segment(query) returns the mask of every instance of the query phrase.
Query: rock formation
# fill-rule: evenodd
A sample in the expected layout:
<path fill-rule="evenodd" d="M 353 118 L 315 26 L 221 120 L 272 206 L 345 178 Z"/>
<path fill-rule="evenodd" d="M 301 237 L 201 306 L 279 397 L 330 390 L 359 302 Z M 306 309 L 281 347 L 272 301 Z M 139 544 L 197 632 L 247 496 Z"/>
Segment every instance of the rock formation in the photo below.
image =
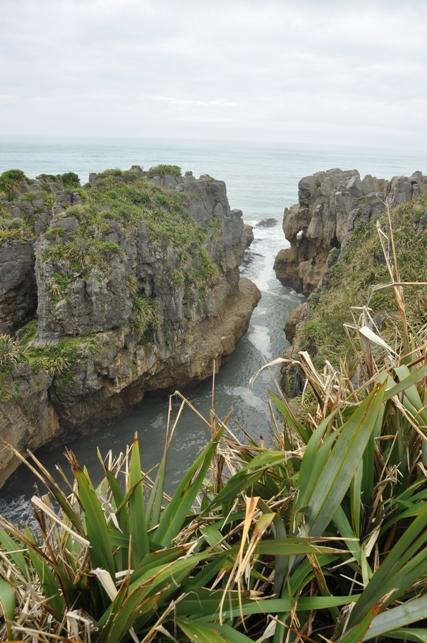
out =
<path fill-rule="evenodd" d="M 7 343 L 3 334 L 4 358 L 0 365 L 0 436 L 20 450 L 35 449 L 46 444 L 56 446 L 123 416 L 151 390 L 171 391 L 208 377 L 227 360 L 239 338 L 245 333 L 260 294 L 255 285 L 238 274 L 246 243 L 241 210 L 230 210 L 224 182 L 205 176 L 195 179 L 190 171 L 182 177 L 178 168 L 163 166 L 145 173 L 138 166 L 125 173 L 117 170 L 90 175 L 89 184 L 82 189 L 74 177 L 40 177 L 31 183 L 21 177 L 12 196 L 0 193 L 0 303 L 1 330 L 16 336 Z M 18 464 L 6 448 L 0 454 L 0 485 Z"/>
<path fill-rule="evenodd" d="M 320 282 L 325 271 L 329 253 L 334 248 L 340 248 L 346 236 L 354 227 L 357 221 L 367 221 L 371 218 L 379 215 L 386 203 L 391 207 L 402 204 L 427 191 L 427 177 L 416 171 L 411 177 L 396 176 L 390 181 L 375 178 L 370 175 L 365 176 L 362 181 L 357 170 L 342 171 L 337 168 L 302 178 L 298 185 L 298 203 L 284 210 L 283 231 L 291 246 L 279 252 L 275 261 L 274 268 L 276 275 L 284 285 L 291 287 L 307 296 L 315 290 Z"/>
<path fill-rule="evenodd" d="M 282 353 L 285 359 L 298 361 L 300 350 L 308 351 L 312 356 L 318 352 L 318 345 L 322 338 L 322 332 L 315 319 L 315 300 L 334 297 L 334 291 L 329 282 L 330 270 L 339 262 L 343 264 L 342 271 L 346 271 L 345 253 L 350 244 L 351 234 L 358 223 L 365 223 L 380 215 L 387 204 L 390 209 L 414 200 L 410 216 L 416 237 L 423 232 L 427 224 L 427 209 L 423 203 L 427 192 L 427 177 L 417 171 L 410 177 L 395 176 L 389 181 L 367 175 L 362 181 L 357 170 L 344 171 L 333 169 L 303 178 L 299 183 L 299 202 L 284 212 L 283 228 L 290 247 L 278 253 L 274 266 L 277 276 L 283 284 L 309 296 L 316 293 L 292 312 L 286 322 L 285 330 L 286 338 L 292 344 Z M 281 385 L 287 395 L 292 398 L 302 392 L 304 384 L 301 372 L 289 363 L 282 366 Z M 366 262 L 385 262 L 382 253 L 378 252 L 372 257 L 366 257 Z M 317 327 L 321 337 L 314 337 Z M 310 324 L 314 325 L 309 333 Z"/>

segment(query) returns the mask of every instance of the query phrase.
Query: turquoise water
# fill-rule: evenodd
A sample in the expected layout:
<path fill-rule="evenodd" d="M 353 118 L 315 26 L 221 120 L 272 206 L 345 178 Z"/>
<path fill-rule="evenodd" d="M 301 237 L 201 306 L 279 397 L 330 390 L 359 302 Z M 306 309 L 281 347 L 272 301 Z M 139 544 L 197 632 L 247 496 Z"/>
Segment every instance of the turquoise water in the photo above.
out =
<path fill-rule="evenodd" d="M 301 177 L 329 168 L 358 169 L 362 176 L 367 173 L 388 179 L 397 174 L 410 175 L 417 169 L 427 173 L 427 157 L 353 152 L 336 148 L 330 150 L 290 149 L 281 144 L 222 141 L 171 141 L 148 139 L 97 139 L 89 140 L 0 138 L 0 171 L 19 167 L 31 178 L 41 173 L 55 174 L 73 171 L 85 182 L 90 172 L 116 167 L 126 169 L 135 164 L 148 168 L 159 163 L 178 164 L 183 171 L 192 170 L 196 176 L 206 173 L 226 182 L 231 207 L 242 209 L 245 222 L 254 225 L 255 240 L 247 254 L 241 273 L 257 283 L 262 293 L 262 300 L 253 315 L 248 333 L 239 343 L 228 364 L 221 369 L 215 384 L 215 406 L 217 414 L 223 417 L 232 409 L 231 427 L 239 433 L 239 424 L 257 438 L 261 433 L 268 441 L 270 431 L 270 422 L 267 409 L 268 389 L 274 386 L 268 373 L 260 376 L 252 390 L 248 388 L 249 377 L 265 362 L 279 356 L 286 345 L 283 329 L 288 313 L 303 301 L 302 297 L 276 280 L 272 267 L 277 250 L 286 246 L 281 226 L 284 207 L 296 203 L 298 182 Z M 118 454 L 132 440 L 134 432 L 138 431 L 141 443 L 143 466 L 146 471 L 158 461 L 162 453 L 167 415 L 167 400 L 141 404 L 130 416 L 115 424 L 73 443 L 72 447 L 79 459 L 98 475 L 96 446 L 105 454 L 110 448 Z M 173 487 L 209 437 L 209 431 L 191 411 L 183 413 L 171 450 L 168 473 L 169 488 Z M 25 517 L 27 499 L 32 492 L 33 479 L 22 466 L 5 485 L 0 495 L 0 512 L 14 519 Z M 191 402 L 206 417 L 211 406 L 211 382 L 207 381 L 191 394 Z M 64 463 L 62 448 L 41 456 L 46 467 L 53 471 L 55 463 Z M 267 219 L 272 220 L 268 226 L 262 224 Z"/>

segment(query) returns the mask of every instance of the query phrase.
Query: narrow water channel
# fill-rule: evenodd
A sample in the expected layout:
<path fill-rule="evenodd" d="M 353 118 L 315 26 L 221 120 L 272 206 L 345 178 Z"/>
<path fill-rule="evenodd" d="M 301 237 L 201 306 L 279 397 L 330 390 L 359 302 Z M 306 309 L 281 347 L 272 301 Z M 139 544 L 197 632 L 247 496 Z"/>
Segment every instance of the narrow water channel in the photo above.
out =
<path fill-rule="evenodd" d="M 215 412 L 222 418 L 232 411 L 229 426 L 238 432 L 240 424 L 255 437 L 262 435 L 268 440 L 271 429 L 267 405 L 268 389 L 275 386 L 269 373 L 261 374 L 251 390 L 248 385 L 250 377 L 264 362 L 264 358 L 269 361 L 280 355 L 286 343 L 283 331 L 285 321 L 290 311 L 304 299 L 291 290 L 282 286 L 276 279 L 272 267 L 275 253 L 283 244 L 281 237 L 281 223 L 278 218 L 266 217 L 258 222 L 254 227 L 255 239 L 245 258 L 242 274 L 253 280 L 262 291 L 262 299 L 253 314 L 248 332 L 238 344 L 228 363 L 222 367 L 215 379 Z M 96 451 L 97 446 L 104 456 L 110 449 L 116 454 L 125 449 L 137 430 L 140 441 L 143 469 L 148 470 L 160 461 L 163 450 L 168 411 L 168 399 L 142 402 L 131 415 L 112 425 L 73 442 L 70 446 L 82 464 L 86 464 L 95 480 L 102 475 Z M 209 428 L 187 407 L 181 417 L 169 454 L 167 478 L 169 491 L 176 485 L 197 454 L 209 439 Z M 22 465 L 6 483 L 1 491 L 0 504 L 0 513 L 13 521 L 26 521 L 31 512 L 28 501 L 34 491 L 34 477 Z M 208 418 L 212 402 L 212 380 L 208 379 L 195 390 L 189 393 L 189 399 L 201 414 Z M 54 474 L 56 463 L 67 469 L 63 446 L 53 451 L 38 454 L 45 467 Z M 177 399 L 174 403 L 175 411 L 180 407 Z M 279 367 L 274 367 L 277 375 Z"/>

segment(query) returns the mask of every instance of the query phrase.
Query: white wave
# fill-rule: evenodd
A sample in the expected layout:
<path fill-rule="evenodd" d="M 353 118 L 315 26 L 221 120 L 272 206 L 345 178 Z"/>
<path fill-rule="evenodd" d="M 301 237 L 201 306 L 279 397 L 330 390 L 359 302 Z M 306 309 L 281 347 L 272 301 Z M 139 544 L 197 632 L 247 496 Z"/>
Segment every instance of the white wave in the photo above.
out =
<path fill-rule="evenodd" d="M 272 355 L 271 354 L 271 346 L 270 331 L 267 326 L 259 325 L 254 325 L 248 334 L 248 339 L 266 358 L 270 359 Z"/>
<path fill-rule="evenodd" d="M 245 402 L 245 404 L 263 413 L 269 414 L 268 413 L 267 405 L 265 401 L 256 395 L 255 395 L 253 391 L 247 388 L 243 387 L 229 387 L 227 391 L 230 395 L 234 396 L 239 397 Z"/>

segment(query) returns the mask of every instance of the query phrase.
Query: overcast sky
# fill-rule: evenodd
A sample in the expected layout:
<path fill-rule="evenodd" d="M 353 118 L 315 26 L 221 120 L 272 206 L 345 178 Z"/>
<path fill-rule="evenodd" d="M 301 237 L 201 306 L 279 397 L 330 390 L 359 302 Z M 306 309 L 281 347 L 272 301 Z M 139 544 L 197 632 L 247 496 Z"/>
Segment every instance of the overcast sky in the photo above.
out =
<path fill-rule="evenodd" d="M 1 0 L 0 45 L 0 135 L 137 136 L 272 140 L 308 145 L 330 143 L 424 151 L 427 143 L 427 3 L 423 0 L 374 0 L 368 1 L 328 0 Z"/>

